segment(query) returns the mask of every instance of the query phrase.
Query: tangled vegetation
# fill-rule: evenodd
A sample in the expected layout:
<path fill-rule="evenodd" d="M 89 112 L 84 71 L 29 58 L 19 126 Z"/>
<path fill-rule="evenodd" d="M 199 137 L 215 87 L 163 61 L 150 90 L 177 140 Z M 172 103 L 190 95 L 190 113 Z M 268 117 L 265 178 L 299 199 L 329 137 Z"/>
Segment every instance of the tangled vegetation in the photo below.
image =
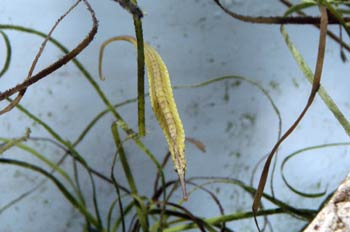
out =
<path fill-rule="evenodd" d="M 145 65 L 152 69 L 152 57 L 156 53 L 146 53 L 153 50 L 144 42 L 142 22 L 144 13 L 135 0 L 115 0 L 117 7 L 121 7 L 128 11 L 133 19 L 136 40 L 129 37 L 116 37 L 133 42 L 137 48 L 137 99 L 123 99 L 122 103 L 114 104 L 106 95 L 96 79 L 79 59 L 79 54 L 91 43 L 98 32 L 98 20 L 88 0 L 78 0 L 60 17 L 48 33 L 18 25 L 0 24 L 0 33 L 6 46 L 6 60 L 0 72 L 0 77 L 5 76 L 11 65 L 11 40 L 6 32 L 10 30 L 41 37 L 43 42 L 23 82 L 0 93 L 0 100 L 9 102 L 0 112 L 4 114 L 16 109 L 38 125 L 50 135 L 46 138 L 31 137 L 30 127 L 18 138 L 0 137 L 2 142 L 0 163 L 28 169 L 43 176 L 46 180 L 0 208 L 0 214 L 37 190 L 46 181 L 51 181 L 63 195 L 68 202 L 77 210 L 85 221 L 83 231 L 99 231 L 103 232 L 126 231 L 165 231 L 169 232 L 182 231 L 195 228 L 201 231 L 235 231 L 225 225 L 229 222 L 249 218 L 254 219 L 258 230 L 263 231 L 273 229 L 269 223 L 269 215 L 280 214 L 288 214 L 307 223 L 315 217 L 317 210 L 296 208 L 280 199 L 278 195 L 265 193 L 264 189 L 274 156 L 282 142 L 292 133 L 307 112 L 317 93 L 349 136 L 350 124 L 321 83 L 321 79 L 327 38 L 332 39 L 340 44 L 342 60 L 346 60 L 345 51 L 350 53 L 350 46 L 344 42 L 341 33 L 342 29 L 350 36 L 349 20 L 350 5 L 347 1 L 319 0 L 304 1 L 294 5 L 286 0 L 280 0 L 287 8 L 280 16 L 266 17 L 252 17 L 238 14 L 228 8 L 220 0 L 213 0 L 219 8 L 234 19 L 248 23 L 280 25 L 281 35 L 298 65 L 312 86 L 304 109 L 286 132 L 282 133 L 282 119 L 277 106 L 267 90 L 259 83 L 249 78 L 236 75 L 217 77 L 201 83 L 173 87 L 163 84 L 156 91 L 168 88 L 172 97 L 171 89 L 194 89 L 229 80 L 244 82 L 254 87 L 268 100 L 278 119 L 278 140 L 266 158 L 258 187 L 243 182 L 235 177 L 189 177 L 184 181 L 185 164 L 182 152 L 184 136 L 178 134 L 182 127 L 181 121 L 176 114 L 169 118 L 166 113 L 178 111 L 169 98 L 162 95 L 158 103 L 154 100 L 160 95 L 150 90 L 150 95 L 155 113 L 168 141 L 170 151 L 165 155 L 163 160 L 159 160 L 143 142 L 144 137 L 151 136 L 146 134 L 145 99 L 148 95 L 144 88 Z M 69 141 L 46 121 L 31 112 L 30 108 L 20 104 L 28 88 L 45 78 L 69 62 L 73 63 L 91 86 L 105 106 L 105 110 L 96 113 L 96 115 L 75 140 Z M 115 154 L 109 171 L 110 175 L 105 175 L 94 169 L 77 147 L 96 124 L 107 114 L 113 115 L 114 119 L 110 129 L 115 145 Z M 89 32 L 74 49 L 69 50 L 59 41 L 52 37 L 52 33 L 64 18 L 79 4 L 84 4 L 91 17 L 92 26 Z M 288 24 L 310 24 L 319 28 L 319 45 L 315 70 L 313 73 L 300 53 L 294 45 L 286 29 Z M 153 162 L 157 174 L 154 179 L 153 193 L 149 196 L 140 194 L 124 146 L 124 141 L 130 141 Z M 185 182 L 193 187 L 189 195 L 196 191 L 202 191 L 208 194 L 210 198 L 217 206 L 221 214 L 212 218 L 204 218 L 193 213 L 183 205 L 183 201 L 175 202 L 174 193 L 181 185 L 186 199 Z M 233 185 L 252 196 L 252 211 L 226 213 L 219 199 L 208 186 L 219 183 L 228 186 Z M 291 191 L 305 198 L 325 196 L 326 192 L 310 194 L 297 189 L 290 184 L 282 171 L 287 161 L 305 151 L 334 146 L 349 146 L 349 142 L 318 145 L 299 150 L 286 157 L 281 166 L 282 178 Z M 107 215 L 101 215 L 98 197 L 99 192 L 95 183 L 98 178 L 107 185 L 113 186 L 115 191 L 115 199 L 109 206 Z M 62 51 L 64 55 L 45 68 L 33 75 L 34 70 L 48 42 L 52 44 Z M 118 111 L 118 107 L 137 101 L 138 116 L 138 129 L 132 128 Z M 52 161 L 33 144 L 26 142 L 39 140 L 56 146 L 63 152 L 59 162 Z M 43 161 L 42 165 L 5 156 L 6 152 L 15 147 Z M 172 156 L 181 184 L 176 180 L 167 178 L 163 171 Z M 86 172 L 91 186 L 91 193 L 82 192 L 79 173 L 82 169 Z M 187 142 L 194 144 L 201 151 L 205 151 L 205 146 L 196 138 L 186 138 Z M 339 36 L 328 30 L 328 24 L 337 24 L 341 26 Z M 309 8 L 319 8 L 319 16 L 308 16 L 303 11 Z M 73 163 L 73 174 L 61 166 L 65 159 Z M 116 173 L 123 173 L 127 181 L 127 186 L 121 184 Z M 276 207 L 264 207 L 260 199 L 268 201 Z M 148 72 L 148 78 L 157 78 L 157 71 Z M 258 224 L 256 217 L 264 217 L 263 226 Z M 122 169 L 115 170 L 119 160 Z M 157 116 L 162 109 L 167 111 Z"/>

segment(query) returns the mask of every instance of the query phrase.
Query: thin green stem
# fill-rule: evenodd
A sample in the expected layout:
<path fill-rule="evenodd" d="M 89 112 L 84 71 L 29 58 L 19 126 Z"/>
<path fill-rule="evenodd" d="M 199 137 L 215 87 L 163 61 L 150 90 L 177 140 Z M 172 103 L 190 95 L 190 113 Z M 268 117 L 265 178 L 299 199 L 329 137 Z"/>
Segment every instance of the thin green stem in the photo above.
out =
<path fill-rule="evenodd" d="M 138 218 L 142 227 L 143 231 L 147 232 L 149 227 L 149 225 L 147 217 L 147 211 L 143 205 L 144 205 L 142 200 L 138 196 L 138 192 L 131 169 L 127 160 L 125 152 L 119 134 L 117 126 L 114 122 L 111 127 L 112 132 L 115 144 L 116 145 L 118 154 L 119 154 L 121 163 L 128 182 L 131 191 L 131 195 L 137 203 L 135 204 L 139 206 L 136 208 L 138 216 Z"/>

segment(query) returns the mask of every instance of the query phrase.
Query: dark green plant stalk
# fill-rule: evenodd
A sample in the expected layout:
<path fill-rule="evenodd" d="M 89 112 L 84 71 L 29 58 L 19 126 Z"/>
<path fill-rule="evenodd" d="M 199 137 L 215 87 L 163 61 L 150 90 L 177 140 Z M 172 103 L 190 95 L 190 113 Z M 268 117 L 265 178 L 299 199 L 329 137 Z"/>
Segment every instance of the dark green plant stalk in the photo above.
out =
<path fill-rule="evenodd" d="M 74 159 L 72 159 L 73 173 L 73 177 L 75 182 L 76 188 L 79 194 L 81 194 L 81 199 L 84 205 L 86 204 L 84 196 L 82 193 L 81 189 L 80 184 L 77 168 L 77 161 Z M 86 217 L 85 219 L 85 225 L 86 223 L 85 227 L 90 226 L 90 224 L 87 219 Z"/>
<path fill-rule="evenodd" d="M 120 200 L 120 196 L 118 193 L 117 198 L 112 203 L 109 208 L 107 216 L 107 231 L 109 232 L 111 231 L 112 217 L 114 208 L 117 203 L 121 202 Z M 126 231 L 125 222 L 124 211 L 124 207 L 119 207 L 122 225 L 122 231 L 124 232 Z"/>
<path fill-rule="evenodd" d="M 104 227 L 102 221 L 100 214 L 100 212 L 97 199 L 97 194 L 95 182 L 92 175 L 91 171 L 88 168 L 88 173 L 90 180 L 91 186 L 92 184 L 92 197 L 94 208 L 95 214 L 97 218 L 98 225 L 96 226 L 95 224 L 97 230 L 100 231 L 102 231 Z M 89 222 L 90 223 L 88 219 L 87 222 Z"/>
<path fill-rule="evenodd" d="M 141 17 L 135 14 L 133 14 L 133 18 L 136 38 L 137 42 L 137 73 L 138 79 L 137 83 L 138 97 L 138 120 L 139 134 L 141 137 L 146 135 L 145 122 L 145 97 L 144 99 L 145 93 L 144 83 L 145 81 L 145 69 L 144 46 L 143 33 Z M 131 0 L 131 3 L 137 5 L 137 0 Z"/>
<path fill-rule="evenodd" d="M 119 220 L 119 218 L 122 225 L 122 231 L 124 232 L 126 231 L 125 218 L 125 217 L 128 212 L 121 202 L 121 199 L 120 192 L 117 192 L 117 199 L 114 200 L 110 206 L 107 217 L 107 230 L 108 232 L 112 231 L 116 231 L 116 230 L 119 225 L 117 223 Z M 116 228 L 113 225 L 113 229 L 111 229 L 112 225 L 112 217 L 114 208 L 117 203 L 118 203 L 120 216 L 115 222 L 115 224 L 117 224 Z M 134 202 L 133 200 L 132 205 Z M 134 207 L 134 205 L 131 206 Z"/>
<path fill-rule="evenodd" d="M 120 216 L 119 216 L 113 225 L 112 228 L 111 232 L 117 232 L 120 224 L 123 223 L 123 217 L 122 215 Z M 125 207 L 124 208 L 123 214 L 125 216 L 130 213 L 135 206 L 135 201 L 133 201 L 130 203 Z"/>

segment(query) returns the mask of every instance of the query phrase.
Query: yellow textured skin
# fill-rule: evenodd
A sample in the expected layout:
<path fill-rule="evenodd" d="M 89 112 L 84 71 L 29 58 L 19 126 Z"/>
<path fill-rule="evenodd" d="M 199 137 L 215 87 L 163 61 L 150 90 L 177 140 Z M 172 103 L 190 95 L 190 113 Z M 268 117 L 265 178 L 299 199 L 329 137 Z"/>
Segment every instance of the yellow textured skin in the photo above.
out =
<path fill-rule="evenodd" d="M 188 198 L 186 190 L 185 181 L 186 162 L 184 153 L 185 145 L 185 135 L 183 127 L 176 105 L 173 95 L 169 74 L 166 66 L 162 59 L 155 49 L 154 49 L 149 45 L 145 43 L 144 48 L 145 61 L 148 75 L 149 89 L 150 99 L 152 108 L 168 143 L 174 166 L 179 178 L 183 192 L 184 199 Z M 101 50 L 109 43 L 113 41 L 122 40 L 127 41 L 137 46 L 137 42 L 135 38 L 128 36 L 117 36 L 119 37 L 114 37 L 108 40 L 102 45 Z"/>

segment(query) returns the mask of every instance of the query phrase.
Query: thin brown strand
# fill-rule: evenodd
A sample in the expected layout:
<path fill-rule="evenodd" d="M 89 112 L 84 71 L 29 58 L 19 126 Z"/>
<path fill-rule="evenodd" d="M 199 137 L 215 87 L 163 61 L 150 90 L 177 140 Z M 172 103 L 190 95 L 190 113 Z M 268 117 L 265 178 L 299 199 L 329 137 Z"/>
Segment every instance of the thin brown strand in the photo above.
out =
<path fill-rule="evenodd" d="M 33 61 L 27 76 L 26 80 L 30 79 L 38 61 L 43 52 L 46 45 L 49 40 L 50 39 L 53 32 L 62 20 L 79 4 L 81 0 L 79 0 L 71 6 L 55 23 L 48 34 L 42 43 L 40 48 L 38 52 Z M 21 90 L 13 101 L 6 106 L 5 108 L 0 111 L 0 115 L 1 115 L 13 109 L 20 101 L 25 94 L 25 93 L 27 89 L 26 87 L 25 89 Z"/>
<path fill-rule="evenodd" d="M 260 232 L 256 217 L 259 208 L 261 199 L 263 193 L 272 159 L 276 151 L 283 141 L 292 133 L 306 113 L 311 105 L 314 99 L 320 85 L 322 71 L 325 51 L 327 30 L 328 20 L 327 11 L 324 6 L 320 6 L 321 16 L 321 20 L 320 31 L 318 52 L 317 61 L 315 69 L 314 78 L 311 91 L 307 103 L 305 107 L 299 116 L 294 123 L 281 138 L 275 145 L 269 155 L 266 161 L 262 172 L 257 190 L 255 196 L 252 208 L 256 225 Z"/>
<path fill-rule="evenodd" d="M 92 28 L 86 37 L 71 51 L 65 55 L 60 59 L 46 68 L 42 70 L 35 75 L 12 88 L 9 89 L 4 92 L 0 93 L 0 101 L 5 99 L 10 96 L 25 89 L 29 86 L 33 84 L 55 71 L 67 63 L 74 58 L 83 50 L 88 46 L 93 39 L 97 32 L 98 26 L 98 22 L 95 13 L 90 5 L 87 0 L 83 0 L 83 1 L 87 7 L 87 9 L 90 13 L 93 23 Z"/>
<path fill-rule="evenodd" d="M 261 17 L 256 17 L 241 15 L 232 11 L 231 11 L 224 6 L 223 6 L 219 0 L 214 0 L 215 3 L 226 13 L 232 17 L 236 19 L 244 22 L 262 24 L 276 24 L 280 25 L 285 24 L 320 24 L 321 18 L 319 17 L 313 17 L 309 16 L 301 17 L 285 17 L 281 16 Z M 332 17 L 330 18 L 329 19 L 328 24 L 339 24 L 339 22 L 336 18 Z M 350 19 L 350 18 L 345 16 L 344 21 L 349 23 Z"/>
<path fill-rule="evenodd" d="M 206 148 L 204 144 L 199 140 L 191 137 L 186 137 L 185 140 L 190 143 L 196 146 L 196 148 L 200 150 L 200 151 L 204 153 L 206 152 Z"/>

